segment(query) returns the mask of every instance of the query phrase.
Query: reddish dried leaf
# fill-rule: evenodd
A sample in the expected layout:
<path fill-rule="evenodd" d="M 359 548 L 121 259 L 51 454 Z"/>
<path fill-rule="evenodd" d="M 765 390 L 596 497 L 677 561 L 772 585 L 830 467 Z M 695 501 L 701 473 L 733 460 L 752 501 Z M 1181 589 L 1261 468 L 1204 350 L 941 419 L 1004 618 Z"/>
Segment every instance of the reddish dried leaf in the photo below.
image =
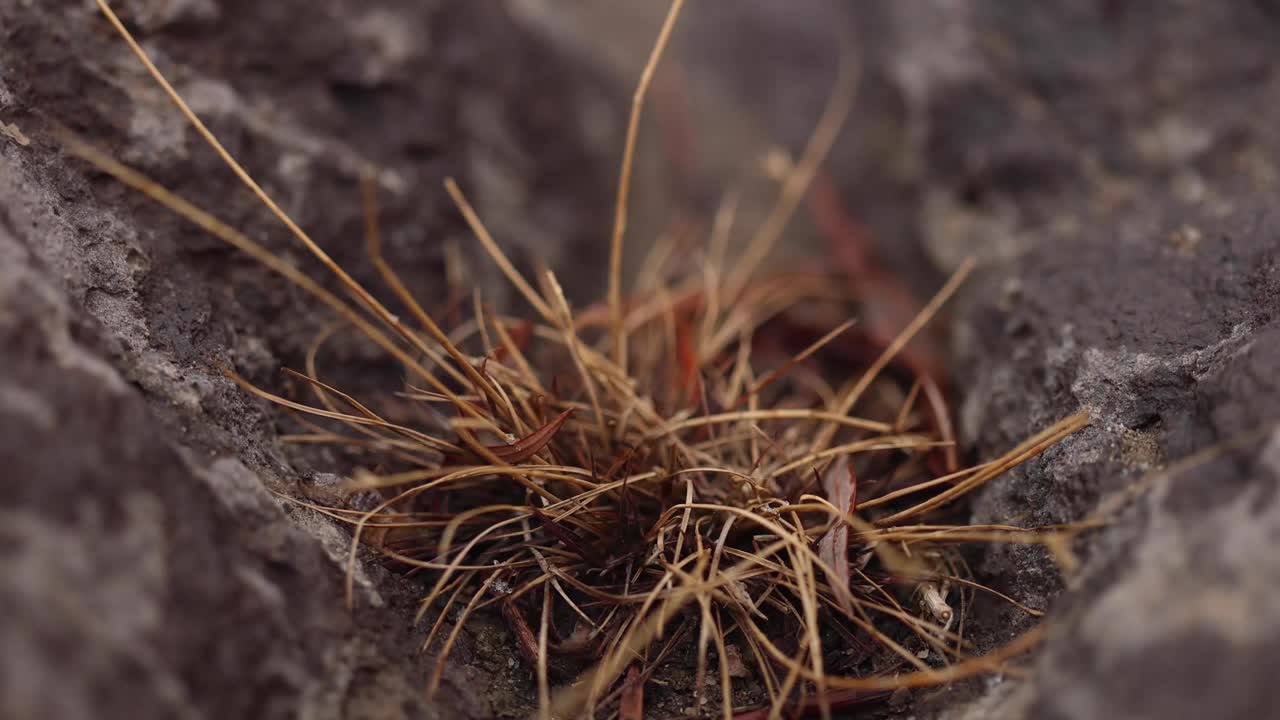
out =
<path fill-rule="evenodd" d="M 844 455 L 836 459 L 822 476 L 822 486 L 827 499 L 835 506 L 845 512 L 852 513 L 856 507 L 856 495 L 857 481 L 855 472 L 848 456 Z M 849 525 L 842 520 L 838 520 L 828 531 L 819 542 L 819 554 L 822 560 L 832 567 L 836 575 L 832 580 L 847 588 L 850 576 L 848 558 Z"/>
<path fill-rule="evenodd" d="M 513 443 L 484 447 L 490 452 L 501 460 L 508 463 L 513 464 L 526 460 L 544 448 L 565 423 L 575 410 L 571 408 L 565 411 L 524 438 L 520 439 Z M 446 457 L 446 464 L 458 461 L 466 457 L 471 457 L 475 454 L 467 450 L 464 454 L 455 454 Z"/>
<path fill-rule="evenodd" d="M 877 264 L 874 243 L 866 226 L 856 220 L 846 209 L 837 186 L 830 175 L 820 171 L 812 181 L 807 198 L 807 204 L 821 233 L 825 237 L 830 260 L 853 279 L 863 279 L 874 272 Z"/>
<path fill-rule="evenodd" d="M 809 208 L 825 240 L 829 261 L 862 289 L 861 298 L 864 304 L 862 315 L 872 344 L 880 349 L 887 346 L 925 304 L 899 276 L 889 270 L 877 255 L 875 244 L 866 226 L 853 217 L 843 202 L 837 186 L 829 174 L 819 173 L 812 182 L 807 198 Z M 902 352 L 900 358 L 908 365 L 934 377 L 944 377 L 944 364 L 940 351 L 927 335 L 919 335 Z"/>
<path fill-rule="evenodd" d="M 699 364 L 690 321 L 684 314 L 677 314 L 676 319 L 676 361 L 679 374 L 677 380 L 678 386 L 683 392 L 685 402 L 691 402 L 699 396 L 698 378 Z"/>
<path fill-rule="evenodd" d="M 628 446 L 624 450 L 614 462 L 599 482 L 602 484 L 611 480 L 616 472 L 628 462 L 629 462 L 635 452 L 635 448 Z"/>
<path fill-rule="evenodd" d="M 525 320 L 509 332 L 510 339 L 517 350 L 523 353 L 528 344 L 533 332 L 534 326 L 532 320 Z M 504 343 L 494 350 L 493 356 L 496 361 L 500 363 L 504 362 L 511 354 L 512 349 L 508 347 L 506 343 Z"/>
<path fill-rule="evenodd" d="M 516 463 L 521 462 L 531 457 L 545 447 L 573 413 L 574 409 L 570 408 L 527 436 L 510 444 L 487 448 L 501 459 L 509 463 Z"/>
<path fill-rule="evenodd" d="M 536 508 L 532 508 L 534 516 L 544 528 L 564 546 L 582 558 L 599 564 L 604 560 L 591 544 L 585 542 L 573 531 Z"/>
<path fill-rule="evenodd" d="M 638 664 L 632 664 L 627 673 L 623 691 L 620 698 L 619 711 L 619 720 L 643 720 L 644 714 L 644 685 L 640 668 Z"/>
<path fill-rule="evenodd" d="M 519 609 L 513 601 L 508 600 L 501 603 L 502 614 L 516 640 L 517 649 L 531 670 L 536 670 L 538 661 L 537 641 L 531 629 Z"/>

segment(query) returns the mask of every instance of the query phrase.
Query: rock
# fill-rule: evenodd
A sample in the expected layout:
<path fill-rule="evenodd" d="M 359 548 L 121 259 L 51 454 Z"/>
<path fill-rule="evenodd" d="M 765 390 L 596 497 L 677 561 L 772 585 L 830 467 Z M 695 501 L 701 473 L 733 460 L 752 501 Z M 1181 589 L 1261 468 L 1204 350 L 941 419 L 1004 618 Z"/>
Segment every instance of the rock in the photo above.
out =
<path fill-rule="evenodd" d="M 921 289 L 973 254 L 984 266 L 951 311 L 958 428 L 971 455 L 988 458 L 1080 407 L 1093 413 L 1092 426 L 983 490 L 970 508 L 975 522 L 1068 523 L 1104 514 L 1111 524 L 1083 535 L 1074 549 L 1083 565 L 1068 577 L 1038 549 L 994 546 L 971 556 L 979 580 L 1048 614 L 1050 632 L 1026 679 L 1001 675 L 916 694 L 890 713 L 938 718 L 1247 717 L 1272 715 L 1270 661 L 1280 649 L 1280 568 L 1270 547 L 1279 530 L 1280 318 L 1279 126 L 1271 118 L 1280 98 L 1274 51 L 1280 20 L 1274 1 L 1149 5 L 1096 0 L 1032 3 L 874 0 L 836 9 L 821 3 L 692 4 L 679 44 L 709 169 L 762 183 L 757 161 L 774 141 L 795 152 L 828 94 L 841 32 L 848 27 L 866 72 L 854 117 L 828 167 L 855 216 L 870 226 L 887 260 Z M 11 717 L 484 716 L 528 710 L 528 678 L 509 666 L 500 625 L 463 637 L 439 704 L 424 704 L 413 587 L 362 559 L 355 614 L 341 609 L 343 530 L 272 495 L 306 482 L 319 497 L 337 484 L 325 455 L 282 452 L 274 441 L 280 418 L 212 370 L 222 362 L 271 387 L 328 322 L 305 298 L 220 244 L 56 152 L 43 129 L 57 119 L 313 270 L 314 266 L 201 145 L 86 3 L 0 3 L 0 461 L 10 479 L 0 546 L 0 713 Z M 474 247 L 438 189 L 443 176 L 456 174 L 504 245 L 572 266 L 585 298 L 603 255 L 616 136 L 616 96 L 586 71 L 613 46 L 589 7 L 575 31 L 552 0 L 513 2 L 523 27 L 490 3 L 390 2 L 355 12 L 345 3 L 132 0 L 119 4 L 190 102 L 318 241 L 366 281 L 355 179 L 376 164 L 389 253 L 420 296 L 439 297 L 443 246 Z M 355 391 L 394 384 L 398 373 L 352 337 L 330 342 L 326 375 Z M 1034 622 L 1015 608 L 984 597 L 966 622 L 979 650 L 997 647 Z M 644 56 L 660 7 L 643 1 L 621 16 L 632 64 Z M 720 192 L 674 175 L 695 211 L 714 207 Z M 478 284 L 501 303 L 497 277 L 468 249 Z M 818 245 L 803 217 L 788 245 L 801 253 Z M 651 235 L 669 216 L 637 212 L 635 235 Z M 575 55 L 567 62 L 532 37 L 535 26 Z M 749 193 L 742 224 L 769 205 Z"/>
<path fill-rule="evenodd" d="M 6 491 L 0 535 L 0 715 L 8 718 L 221 717 L 387 718 L 492 717 L 498 707 L 528 706 L 524 685 L 456 662 L 434 704 L 422 696 L 432 659 L 417 652 L 423 632 L 411 624 L 421 589 L 364 558 L 358 563 L 355 612 L 342 606 L 348 533 L 323 517 L 283 501 L 312 471 L 333 472 L 322 455 L 283 452 L 275 440 L 282 416 L 233 387 L 216 369 L 223 363 L 270 387 L 280 387 L 279 367 L 302 365 L 302 353 L 330 319 L 314 303 L 247 259 L 62 153 L 47 130 L 55 121 L 144 171 L 311 271 L 316 267 L 198 140 L 91 4 L 0 0 L 0 375 L 0 459 Z M 519 263 L 534 253 L 554 265 L 564 256 L 598 264 L 610 216 L 596 140 L 614 137 L 616 97 L 604 85 L 514 24 L 497 5 L 393 1 L 363 10 L 342 2 L 232 2 L 133 0 L 114 4 L 184 95 L 242 162 L 320 244 L 364 281 L 375 278 L 363 256 L 357 181 L 365 166 L 376 166 L 388 256 L 425 301 L 442 297 L 441 248 L 454 241 L 472 261 L 474 283 L 499 303 L 505 290 L 480 256 L 440 187 L 445 175 L 455 175 Z M 397 382 L 399 372 L 353 338 L 336 337 L 329 346 L 334 382 L 358 388 Z M 599 275 L 574 272 L 565 285 L 578 298 Z"/>
<path fill-rule="evenodd" d="M 1003 271 L 1022 281 L 1016 301 L 1008 302 L 1007 278 L 976 287 L 961 315 L 973 322 L 957 342 L 970 386 L 960 425 L 991 452 L 1014 441 L 1023 428 L 1039 426 L 1080 406 L 1091 410 L 1093 426 L 986 489 L 975 503 L 974 521 L 1044 525 L 1082 520 L 1105 508 L 1123 508 L 1112 527 L 1087 535 L 1078 549 L 1088 561 L 1060 599 L 1059 571 L 1044 554 L 1028 548 L 992 548 L 979 569 L 1000 590 L 1033 607 L 1053 606 L 1052 634 L 1041 658 L 1029 717 L 1176 717 L 1247 716 L 1269 706 L 1265 660 L 1280 632 L 1280 625 L 1267 625 L 1276 578 L 1265 542 L 1280 517 L 1275 498 L 1277 475 L 1271 465 L 1280 401 L 1273 375 L 1279 329 L 1272 315 L 1280 296 L 1276 241 L 1280 231 L 1275 214 L 1218 225 L 1194 261 L 1171 250 L 1082 240 L 1069 247 L 1045 245 Z M 1007 608 L 983 620 L 983 633 L 1026 624 Z M 1234 442 L 1223 457 L 1191 461 L 1194 453 Z M 1134 490 L 1150 487 L 1129 505 Z"/>
<path fill-rule="evenodd" d="M 981 456 L 1007 448 L 1028 431 L 1084 407 L 1095 418 L 1090 428 L 985 489 L 973 504 L 974 521 L 1041 525 L 1079 521 L 1106 511 L 1112 525 L 1085 535 L 1076 546 L 1084 567 L 1064 583 L 1056 565 L 1040 550 L 1010 547 L 985 551 L 976 569 L 986 582 L 1032 607 L 1050 608 L 1050 634 L 1029 681 L 954 689 L 925 703 L 940 717 L 1073 718 L 1243 717 L 1272 715 L 1270 663 L 1280 637 L 1272 596 L 1280 584 L 1267 542 L 1280 519 L 1273 459 L 1280 400 L 1274 376 L 1280 300 L 1280 216 L 1272 193 L 1280 139 L 1262 111 L 1280 98 L 1272 66 L 1276 19 L 1257 4 L 1194 6 L 1168 15 L 1133 6 L 1078 1 L 1005 12 L 992 2 L 969 6 L 993 49 L 980 53 L 982 72 L 931 93 L 930 196 L 951 198 L 931 207 L 967 222 L 926 218 L 924 238 L 941 258 L 970 247 L 988 258 L 987 268 L 959 304 L 954 343 L 959 388 L 964 388 L 959 427 Z M 988 607 L 976 618 L 976 635 L 993 647 L 1029 621 L 1015 609 Z M 990 243 L 969 231 L 999 226 L 1002 232 Z"/>
<path fill-rule="evenodd" d="M 996 456 L 1036 430 L 1084 407 L 1095 419 L 1089 428 L 986 488 L 972 503 L 973 521 L 1040 525 L 1075 522 L 1117 508 L 1111 526 L 1085 535 L 1075 548 L 1084 567 L 1065 581 L 1055 562 L 1036 548 L 993 547 L 974 555 L 978 579 L 1030 606 L 1049 610 L 1050 637 L 1035 661 L 1030 682 L 999 676 L 923 694 L 908 715 L 956 718 L 1174 718 L 1270 716 L 1271 660 L 1280 637 L 1271 599 L 1280 588 L 1270 544 L 1280 512 L 1275 499 L 1277 440 L 1276 334 L 1280 332 L 1280 209 L 1275 200 L 1280 170 L 1280 131 L 1270 117 L 1280 98 L 1275 49 L 1280 20 L 1274 2 L 1186 3 L 1167 8 L 1096 0 L 1025 3 L 886 0 L 835 7 L 812 2 L 690 5 L 680 58 L 701 99 L 730 99 L 720 116 L 752 116 L 765 128 L 754 136 L 797 147 L 830 89 L 829 63 L 841 26 L 851 28 L 866 72 L 854 118 L 828 164 L 850 210 L 878 236 L 881 254 L 920 288 L 975 254 L 983 267 L 953 309 L 952 355 L 962 441 L 976 459 Z M 983 650 L 1003 644 L 1034 621 L 1013 607 L 983 600 L 968 628 Z M 706 152 L 744 156 L 760 148 L 707 142 Z M 1220 458 L 1194 459 L 1223 443 L 1234 443 Z M 609 43 L 608 24 L 595 24 L 597 44 Z"/>

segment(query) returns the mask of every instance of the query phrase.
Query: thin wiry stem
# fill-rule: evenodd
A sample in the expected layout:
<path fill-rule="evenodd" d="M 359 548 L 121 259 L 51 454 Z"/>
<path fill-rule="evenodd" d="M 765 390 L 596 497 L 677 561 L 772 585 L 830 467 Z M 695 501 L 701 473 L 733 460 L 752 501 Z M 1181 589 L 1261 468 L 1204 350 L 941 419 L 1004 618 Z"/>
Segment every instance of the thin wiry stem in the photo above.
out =
<path fill-rule="evenodd" d="M 627 128 L 619 177 L 614 224 L 610 246 L 608 301 L 610 312 L 610 335 L 614 362 L 621 368 L 626 368 L 626 340 L 623 328 L 622 296 L 621 285 L 623 242 L 628 221 L 628 206 L 635 149 L 644 100 L 655 72 L 683 6 L 685 0 L 673 0 L 633 95 L 630 115 Z"/>
<path fill-rule="evenodd" d="M 921 374 L 898 387 L 883 372 L 956 289 L 972 265 L 966 265 L 872 363 L 852 368 L 840 345 L 851 320 L 815 340 L 789 341 L 770 359 L 756 346 L 785 336 L 773 328 L 812 305 L 848 307 L 850 292 L 816 272 L 754 276 L 784 229 L 851 107 L 857 74 L 849 60 L 801 161 L 792 169 L 767 220 L 738 257 L 727 252 L 736 199 L 725 200 L 711 231 L 708 266 L 691 271 L 677 263 L 684 237 L 656 241 L 638 277 L 636 292 L 649 294 L 623 313 L 621 263 L 635 145 L 644 97 L 683 3 L 673 2 L 634 96 L 620 171 L 606 302 L 575 314 L 551 271 L 540 271 L 541 294 L 517 271 L 452 179 L 444 185 L 485 251 L 539 318 L 535 323 L 498 315 L 462 279 L 456 248 L 449 252 L 449 305 L 435 314 L 411 296 L 391 260 L 383 258 L 371 179 L 363 183 L 368 255 L 386 286 L 424 334 L 400 321 L 298 228 L 217 141 L 155 67 L 103 0 L 102 10 L 200 135 L 358 302 L 350 303 L 195 205 L 70 136 L 63 141 L 74 153 L 251 256 L 333 310 L 339 318 L 309 349 L 302 381 L 319 399 L 317 408 L 228 375 L 259 398 L 305 416 L 300 442 L 329 442 L 374 456 L 378 474 L 357 467 L 343 490 L 375 494 L 374 506 L 289 500 L 352 528 L 345 593 L 353 604 L 359 547 L 369 545 L 387 562 L 425 580 L 420 618 L 438 611 L 425 638 L 429 647 L 445 634 L 428 689 L 435 690 L 466 619 L 499 605 L 535 678 L 540 718 L 593 713 L 621 697 L 620 674 L 646 683 L 680 643 L 695 642 L 697 697 L 716 653 L 720 714 L 731 718 L 736 685 L 729 672 L 729 649 L 749 647 L 772 718 L 804 703 L 829 718 L 838 692 L 920 687 L 995 669 L 1036 642 L 1032 634 L 985 658 L 971 658 L 962 633 L 967 604 L 982 587 L 970 579 L 954 546 L 975 541 L 1042 544 L 1069 567 L 1070 541 L 1084 527 L 942 526 L 936 512 L 1084 426 L 1087 416 L 1068 417 L 993 461 L 959 471 L 942 385 Z M 404 367 L 413 383 L 391 397 L 418 415 L 357 398 L 320 379 L 315 356 L 338 326 L 352 326 Z M 831 637 L 873 646 L 899 675 L 840 677 Z M 859 465 L 857 488 L 827 489 L 821 467 L 838 457 Z M 594 659 L 579 682 L 556 688 L 551 674 L 558 655 Z M 939 448 L 946 450 L 947 475 L 932 478 L 923 460 Z M 933 669 L 916 655 L 923 649 L 952 664 Z M 915 418 L 921 398 L 936 417 L 931 425 Z M 446 614 L 460 606 L 459 622 L 445 633 Z M 569 636 L 556 623 L 567 616 L 576 627 Z M 665 628 L 678 619 L 680 630 L 664 640 Z M 839 544 L 819 544 L 837 530 Z M 604 325 L 609 346 L 596 343 Z M 700 619 L 697 638 L 685 630 Z M 912 607 L 923 596 L 930 611 Z M 870 485 L 872 497 L 852 497 Z M 758 379 L 756 367 L 776 368 Z"/>

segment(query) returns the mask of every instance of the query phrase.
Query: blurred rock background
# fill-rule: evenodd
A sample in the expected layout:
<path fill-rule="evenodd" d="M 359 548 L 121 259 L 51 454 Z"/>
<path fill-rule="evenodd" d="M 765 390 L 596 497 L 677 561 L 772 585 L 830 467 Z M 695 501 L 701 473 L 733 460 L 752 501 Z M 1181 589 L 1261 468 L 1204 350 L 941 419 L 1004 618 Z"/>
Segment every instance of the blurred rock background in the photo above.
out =
<path fill-rule="evenodd" d="M 862 67 L 856 106 L 825 170 L 841 212 L 859 231 L 839 240 L 805 208 L 780 251 L 798 261 L 860 238 L 920 296 L 969 254 L 983 265 L 950 315 L 954 402 L 966 452 L 983 459 L 1080 407 L 1095 415 L 1091 428 L 989 488 L 974 502 L 974 520 L 1037 525 L 1081 520 L 1105 510 L 1113 522 L 1080 542 L 1081 570 L 1063 581 L 1052 562 L 1034 549 L 992 548 L 971 558 L 983 582 L 1049 613 L 1051 632 L 1027 679 L 997 677 L 919 693 L 893 712 L 920 717 L 1086 718 L 1263 717 L 1273 715 L 1271 680 L 1280 652 L 1280 557 L 1270 549 L 1280 531 L 1277 370 L 1280 221 L 1275 199 L 1280 147 L 1280 7 L 1267 0 L 1147 4 L 1096 0 L 1014 3 L 987 0 L 690 2 L 647 112 L 630 248 L 636 253 L 680 217 L 707 218 L 728 188 L 741 187 L 744 228 L 765 213 L 774 187 L 767 159 L 797 155 L 831 92 L 842 50 Z M 267 491 L 322 485 L 323 458 L 281 453 L 276 411 L 247 399 L 213 369 L 218 361 L 271 385 L 325 324 L 306 300 L 243 258 L 61 154 L 44 131 L 56 119 L 307 266 L 288 239 L 188 130 L 88 2 L 0 0 L 0 466 L 7 498 L 0 508 L 0 717 L 487 717 L 525 714 L 518 673 L 498 630 L 467 633 L 441 700 L 425 704 L 412 587 L 370 562 L 362 564 L 357 613 L 340 607 L 344 534 L 325 519 L 280 503 Z M 129 0 L 116 5 L 201 115 L 316 239 L 364 279 L 356 177 L 367 163 L 377 164 L 389 254 L 424 297 L 442 295 L 442 255 L 452 243 L 478 260 L 439 183 L 456 175 L 504 245 L 568 271 L 578 300 L 598 293 L 626 100 L 666 7 L 646 0 L 512 0 L 508 3 L 191 0 Z M 338 339 L 329 347 L 337 377 L 358 388 L 398 379 L 358 343 Z M 972 636 L 985 650 L 1024 629 L 1028 619 L 995 603 L 980 607 Z M 485 262 L 471 266 L 495 300 L 504 290 Z M 1230 440 L 1233 447 L 1189 465 L 1180 461 Z"/>
<path fill-rule="evenodd" d="M 982 579 L 1029 606 L 1050 609 L 1051 634 L 1028 681 L 999 678 L 923 693 L 905 715 L 980 718 L 1180 718 L 1273 716 L 1270 678 L 1279 665 L 1280 627 L 1271 597 L 1280 586 L 1280 567 L 1267 542 L 1280 530 L 1276 420 L 1280 420 L 1276 311 L 1280 306 L 1280 214 L 1275 201 L 1280 135 L 1267 110 L 1280 102 L 1280 7 L 1270 2 L 1144 4 L 1090 0 L 1025 3 L 945 1 L 781 2 L 691 3 L 670 69 L 695 112 L 699 169 L 720 188 L 750 173 L 762 147 L 798 153 L 830 92 L 842 42 L 852 44 L 864 70 L 857 105 L 827 167 L 848 216 L 864 226 L 879 258 L 922 294 L 970 254 L 983 262 L 954 311 L 950 354 L 960 433 L 977 459 L 1009 448 L 1028 432 L 1080 408 L 1092 411 L 1092 427 L 986 489 L 974 504 L 974 522 L 1044 525 L 1107 517 L 1109 527 L 1086 535 L 1076 549 L 1084 567 L 1063 581 L 1055 564 L 1035 548 L 990 548 L 974 559 Z M 643 21 L 588 2 L 528 0 L 549 28 L 576 17 L 565 42 L 631 75 L 661 11 L 657 3 L 628 3 Z M 989 648 L 1028 626 L 1025 614 L 994 604 L 981 611 L 973 632 Z M 786 241 L 797 256 L 830 252 L 831 235 L 801 218 Z"/>

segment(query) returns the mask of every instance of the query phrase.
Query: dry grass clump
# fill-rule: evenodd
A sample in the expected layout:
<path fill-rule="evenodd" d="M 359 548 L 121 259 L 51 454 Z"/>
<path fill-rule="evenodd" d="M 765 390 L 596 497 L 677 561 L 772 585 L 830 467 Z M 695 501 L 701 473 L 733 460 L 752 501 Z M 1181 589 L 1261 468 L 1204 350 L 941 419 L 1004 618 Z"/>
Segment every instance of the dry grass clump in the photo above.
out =
<path fill-rule="evenodd" d="M 998 526 L 943 525 L 947 505 L 1083 426 L 1085 417 L 1067 418 L 994 461 L 958 470 L 936 383 L 894 363 L 907 344 L 952 294 L 971 268 L 967 263 L 870 364 L 851 368 L 844 322 L 821 337 L 796 341 L 788 317 L 849 313 L 856 298 L 831 277 L 818 274 L 757 275 L 831 143 L 852 100 L 852 82 L 843 82 L 806 152 L 783 184 L 775 210 L 743 251 L 728 259 L 734 203 L 721 207 L 696 270 L 681 261 L 676 238 L 656 243 L 627 300 L 619 282 L 629 169 L 644 91 L 679 8 L 673 8 L 636 95 L 621 176 L 607 301 L 575 312 L 550 268 L 530 280 L 517 271 L 452 180 L 446 187 L 485 250 L 528 304 L 532 320 L 495 313 L 475 292 L 469 318 L 448 330 L 410 294 L 381 253 L 371 182 L 364 187 L 369 254 L 392 296 L 408 311 L 402 320 L 344 271 L 281 211 L 194 116 L 101 0 L 103 11 L 202 135 L 246 184 L 340 280 L 352 299 L 339 297 L 206 212 L 71 137 L 71 150 L 261 261 L 311 294 L 402 364 L 408 381 L 393 403 L 417 407 L 422 422 L 408 425 L 326 383 L 315 370 L 320 338 L 299 378 L 315 392 L 312 404 L 272 394 L 228 373 L 247 390 L 296 412 L 310 431 L 292 440 L 341 444 L 377 453 L 385 471 L 356 471 L 348 489 L 378 498 L 373 508 L 316 507 L 352 528 L 352 568 L 362 544 L 424 580 L 424 644 L 439 657 L 431 691 L 469 618 L 487 609 L 501 612 L 536 679 L 541 717 L 575 717 L 585 712 L 641 718 L 647 682 L 681 647 L 696 657 L 694 704 L 735 716 L 735 678 L 754 674 L 770 717 L 804 705 L 822 713 L 874 691 L 938 683 L 995 668 L 1034 642 L 1034 632 L 996 654 L 975 658 L 963 635 L 968 600 L 983 588 L 969 579 L 956 546 L 979 541 L 1059 542 L 1062 535 Z M 709 674 L 719 691 L 700 698 Z"/>

